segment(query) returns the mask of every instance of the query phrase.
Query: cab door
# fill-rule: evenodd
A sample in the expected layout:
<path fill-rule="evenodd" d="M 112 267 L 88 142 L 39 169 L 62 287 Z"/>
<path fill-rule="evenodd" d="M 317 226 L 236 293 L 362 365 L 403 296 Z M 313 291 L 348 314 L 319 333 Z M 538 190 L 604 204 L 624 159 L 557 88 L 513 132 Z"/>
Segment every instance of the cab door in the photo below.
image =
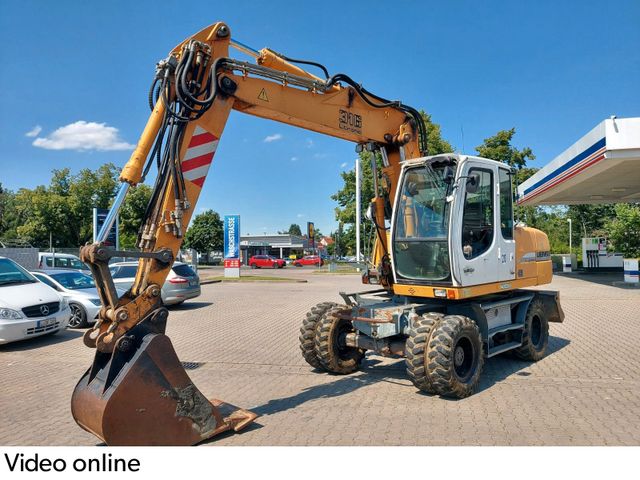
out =
<path fill-rule="evenodd" d="M 478 161 L 470 160 L 464 164 L 460 174 L 462 178 L 460 182 L 460 201 L 457 209 L 459 222 L 452 223 L 452 249 L 455 257 L 453 262 L 455 276 L 460 286 L 472 286 L 500 281 L 501 273 L 500 265 L 502 252 L 498 226 L 499 216 L 498 172 L 495 164 Z"/>
<path fill-rule="evenodd" d="M 498 212 L 498 226 L 497 230 L 498 250 L 497 252 L 499 261 L 498 270 L 498 281 L 507 281 L 515 279 L 515 245 L 514 232 L 513 209 L 513 197 L 512 190 L 511 173 L 509 169 L 502 167 L 497 167 L 498 175 L 498 181 L 497 188 L 498 198 L 497 203 L 499 207 Z"/>

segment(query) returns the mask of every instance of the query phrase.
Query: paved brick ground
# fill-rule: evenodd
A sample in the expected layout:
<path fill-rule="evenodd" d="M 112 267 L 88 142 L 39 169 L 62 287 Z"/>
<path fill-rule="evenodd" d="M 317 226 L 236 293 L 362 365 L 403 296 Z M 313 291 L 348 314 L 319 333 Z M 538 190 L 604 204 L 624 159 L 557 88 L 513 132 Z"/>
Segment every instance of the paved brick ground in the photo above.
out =
<path fill-rule="evenodd" d="M 172 310 L 168 330 L 181 360 L 203 364 L 189 373 L 204 394 L 250 408 L 261 415 L 256 425 L 242 433 L 225 435 L 211 445 L 640 445 L 640 291 L 621 289 L 588 280 L 581 276 L 555 278 L 552 288 L 560 289 L 566 317 L 565 324 L 551 324 L 550 354 L 536 365 L 501 356 L 487 361 L 479 394 L 463 400 L 448 400 L 418 393 L 405 376 L 402 362 L 369 355 L 361 372 L 345 377 L 316 373 L 304 363 L 299 353 L 297 337 L 301 318 L 312 305 L 325 300 L 339 301 L 338 290 L 360 290 L 358 276 L 311 274 L 311 269 L 289 269 L 268 274 L 306 278 L 309 283 L 211 284 L 203 287 L 203 295 L 197 300 Z M 92 351 L 81 345 L 81 332 L 69 330 L 56 336 L 0 347 L 0 445 L 89 445 L 97 443 L 95 438 L 75 425 L 68 410 L 72 387 L 92 360 Z"/>

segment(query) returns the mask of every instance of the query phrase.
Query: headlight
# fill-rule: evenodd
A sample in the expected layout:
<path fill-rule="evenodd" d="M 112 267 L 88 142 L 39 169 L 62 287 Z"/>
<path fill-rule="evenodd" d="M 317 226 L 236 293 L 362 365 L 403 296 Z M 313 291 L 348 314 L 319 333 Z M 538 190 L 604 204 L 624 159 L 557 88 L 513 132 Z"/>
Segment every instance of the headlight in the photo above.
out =
<path fill-rule="evenodd" d="M 69 305 L 68 299 L 64 297 L 60 297 L 62 298 L 60 304 L 60 310 L 62 310 L 66 309 Z"/>
<path fill-rule="evenodd" d="M 0 308 L 0 319 L 5 320 L 16 320 L 24 318 L 21 312 L 14 310 L 6 308 Z"/>
<path fill-rule="evenodd" d="M 90 302 L 95 305 L 97 306 L 101 306 L 101 301 L 98 297 L 98 299 L 90 299 Z"/>

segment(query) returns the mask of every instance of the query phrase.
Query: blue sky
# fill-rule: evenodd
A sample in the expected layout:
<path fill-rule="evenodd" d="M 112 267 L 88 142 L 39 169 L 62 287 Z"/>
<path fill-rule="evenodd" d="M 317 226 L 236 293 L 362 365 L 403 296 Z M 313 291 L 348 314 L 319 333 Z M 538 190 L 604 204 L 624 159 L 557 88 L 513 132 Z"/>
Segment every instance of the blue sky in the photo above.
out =
<path fill-rule="evenodd" d="M 0 18 L 0 66 L 0 183 L 11 189 L 47 184 L 53 168 L 96 168 L 108 160 L 122 167 L 129 157 L 128 145 L 135 144 L 148 118 L 147 93 L 156 63 L 181 41 L 210 23 L 226 21 L 233 37 L 257 49 L 267 46 L 293 57 L 314 60 L 326 65 L 332 73 L 345 72 L 375 93 L 428 111 L 457 149 L 469 153 L 487 137 L 502 129 L 517 128 L 516 146 L 531 146 L 537 157 L 533 167 L 545 164 L 602 120 L 615 113 L 619 117 L 640 116 L 640 1 L 579 1 L 495 2 L 460 1 L 246 2 L 208 2 L 152 1 L 110 1 L 106 2 L 3 0 Z M 298 129 L 232 112 L 196 210 L 211 208 L 222 214 L 240 213 L 243 233 L 270 233 L 312 220 L 325 234 L 337 228 L 333 213 L 335 203 L 329 198 L 341 185 L 339 172 L 354 165 L 354 144 Z M 80 150 L 72 135 L 78 129 L 99 135 L 104 150 Z"/>

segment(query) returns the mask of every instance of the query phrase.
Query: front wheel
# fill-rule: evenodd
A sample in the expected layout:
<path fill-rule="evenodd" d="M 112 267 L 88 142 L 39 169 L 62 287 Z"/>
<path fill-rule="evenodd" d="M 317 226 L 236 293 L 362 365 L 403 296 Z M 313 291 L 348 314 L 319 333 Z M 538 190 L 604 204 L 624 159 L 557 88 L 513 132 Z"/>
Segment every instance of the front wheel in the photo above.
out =
<path fill-rule="evenodd" d="M 71 316 L 68 323 L 68 327 L 73 329 L 78 328 L 82 328 L 87 326 L 87 314 L 82 306 L 74 303 L 70 303 L 69 307 L 71 311 Z"/>
<path fill-rule="evenodd" d="M 365 350 L 347 346 L 343 344 L 343 336 L 354 331 L 351 321 L 344 317 L 351 314 L 351 308 L 344 306 L 337 306 L 330 309 L 320 320 L 317 326 L 315 337 L 315 350 L 317 358 L 324 369 L 331 373 L 340 374 L 349 374 L 355 372 L 359 367 L 365 355 Z"/>
<path fill-rule="evenodd" d="M 459 315 L 449 315 L 443 317 L 433 328 L 426 346 L 425 355 L 425 372 L 428 382 L 434 393 L 447 397 L 464 398 L 469 396 L 475 392 L 478 386 L 484 361 L 483 348 L 480 332 L 476 323 L 469 318 Z"/>

